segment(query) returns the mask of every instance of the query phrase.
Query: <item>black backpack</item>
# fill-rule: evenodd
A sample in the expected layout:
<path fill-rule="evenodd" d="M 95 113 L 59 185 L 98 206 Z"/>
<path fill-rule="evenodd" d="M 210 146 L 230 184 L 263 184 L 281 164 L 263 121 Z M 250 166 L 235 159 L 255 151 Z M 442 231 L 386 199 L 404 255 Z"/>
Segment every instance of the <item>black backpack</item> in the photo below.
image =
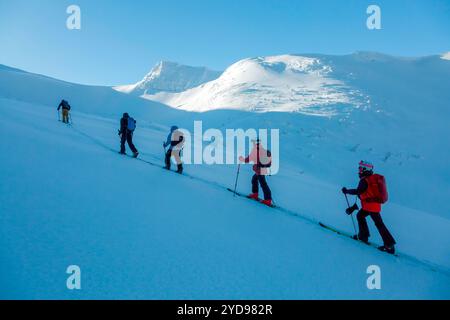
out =
<path fill-rule="evenodd" d="M 259 144 L 257 147 L 257 166 L 260 168 L 270 168 L 272 164 L 272 162 L 270 161 L 267 163 L 262 164 L 259 158 Z M 267 158 L 271 158 L 271 151 L 269 150 L 267 150 Z"/>
<path fill-rule="evenodd" d="M 70 112 L 71 107 L 67 101 L 63 100 L 62 105 L 63 109 L 69 110 Z"/>

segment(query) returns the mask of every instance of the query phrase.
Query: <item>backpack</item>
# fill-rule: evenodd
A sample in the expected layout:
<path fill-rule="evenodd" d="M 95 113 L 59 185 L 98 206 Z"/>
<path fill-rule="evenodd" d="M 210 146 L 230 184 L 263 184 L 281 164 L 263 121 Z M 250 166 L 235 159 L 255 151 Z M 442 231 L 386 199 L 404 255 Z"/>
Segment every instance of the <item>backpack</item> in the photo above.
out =
<path fill-rule="evenodd" d="M 127 123 L 127 130 L 132 131 L 134 131 L 136 128 L 136 120 L 131 117 L 129 117 Z"/>
<path fill-rule="evenodd" d="M 374 174 L 371 178 L 370 176 L 370 182 L 368 181 L 370 184 L 369 187 L 372 194 L 370 198 L 371 199 L 366 199 L 370 202 L 377 202 L 375 203 L 385 204 L 388 200 L 388 194 L 385 177 L 381 175 L 377 174 Z"/>
<path fill-rule="evenodd" d="M 69 104 L 66 100 L 63 100 L 62 103 L 62 108 L 70 111 L 71 110 L 71 106 Z"/>
<path fill-rule="evenodd" d="M 262 161 L 259 157 L 259 147 L 258 149 L 258 167 L 261 168 L 270 168 L 272 165 L 271 152 L 270 150 L 266 150 L 266 156 L 262 157 L 263 158 Z"/>

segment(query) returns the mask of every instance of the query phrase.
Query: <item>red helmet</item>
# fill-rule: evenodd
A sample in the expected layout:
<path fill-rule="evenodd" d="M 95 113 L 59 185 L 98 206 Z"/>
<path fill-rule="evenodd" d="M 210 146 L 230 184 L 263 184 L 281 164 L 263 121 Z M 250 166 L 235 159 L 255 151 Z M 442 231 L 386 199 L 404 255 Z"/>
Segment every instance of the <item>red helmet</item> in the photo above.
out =
<path fill-rule="evenodd" d="M 363 161 L 363 160 L 359 162 L 359 173 L 360 175 L 368 172 L 373 172 L 374 168 L 373 164 L 367 161 Z"/>

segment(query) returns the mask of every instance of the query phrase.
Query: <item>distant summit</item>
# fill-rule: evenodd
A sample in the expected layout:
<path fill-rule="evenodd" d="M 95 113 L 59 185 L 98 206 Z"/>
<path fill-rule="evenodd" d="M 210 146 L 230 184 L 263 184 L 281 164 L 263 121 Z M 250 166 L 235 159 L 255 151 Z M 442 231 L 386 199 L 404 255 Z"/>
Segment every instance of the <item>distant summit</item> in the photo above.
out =
<path fill-rule="evenodd" d="M 116 90 L 122 92 L 141 96 L 154 94 L 160 92 L 164 92 L 175 93 L 182 92 L 218 78 L 221 74 L 221 72 L 211 70 L 204 67 L 195 67 L 183 65 L 177 63 L 166 61 L 161 61 L 140 81 L 135 84 L 115 87 Z"/>

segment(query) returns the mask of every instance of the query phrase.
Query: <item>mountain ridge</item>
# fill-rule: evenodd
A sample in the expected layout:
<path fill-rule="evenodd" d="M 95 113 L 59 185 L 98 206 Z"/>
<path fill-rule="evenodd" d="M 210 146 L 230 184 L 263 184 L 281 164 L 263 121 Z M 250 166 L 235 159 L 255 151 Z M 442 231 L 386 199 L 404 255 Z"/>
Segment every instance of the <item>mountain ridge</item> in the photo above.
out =
<path fill-rule="evenodd" d="M 248 58 L 238 61 L 226 69 L 219 78 L 182 92 L 162 92 L 141 95 L 146 99 L 158 101 L 178 109 L 201 112 L 219 109 L 232 109 L 263 112 L 297 112 L 321 116 L 333 116 L 350 112 L 355 109 L 377 107 L 370 98 L 370 91 L 380 84 L 371 79 L 375 77 L 382 81 L 384 76 L 387 82 L 392 81 L 392 77 L 384 74 L 391 74 L 395 77 L 403 77 L 407 80 L 411 75 L 418 76 L 417 81 L 428 87 L 435 81 L 427 76 L 431 72 L 438 74 L 440 78 L 448 78 L 450 74 L 450 65 L 438 55 L 419 57 L 397 57 L 376 52 L 362 51 L 347 55 L 296 54 Z M 391 85 L 413 87 L 414 83 L 395 84 Z M 416 90 L 411 88 L 411 94 L 415 94 Z M 441 80 L 439 87 L 445 86 Z M 425 78 L 420 73 L 428 74 Z"/>
<path fill-rule="evenodd" d="M 220 76 L 221 72 L 212 70 L 205 67 L 196 67 L 184 65 L 175 62 L 167 61 L 161 61 L 153 67 L 150 72 L 145 75 L 143 79 L 134 84 L 118 86 L 114 87 L 115 90 L 125 93 L 141 96 L 141 95 L 152 94 L 163 91 L 172 93 L 181 92 L 212 80 Z"/>

